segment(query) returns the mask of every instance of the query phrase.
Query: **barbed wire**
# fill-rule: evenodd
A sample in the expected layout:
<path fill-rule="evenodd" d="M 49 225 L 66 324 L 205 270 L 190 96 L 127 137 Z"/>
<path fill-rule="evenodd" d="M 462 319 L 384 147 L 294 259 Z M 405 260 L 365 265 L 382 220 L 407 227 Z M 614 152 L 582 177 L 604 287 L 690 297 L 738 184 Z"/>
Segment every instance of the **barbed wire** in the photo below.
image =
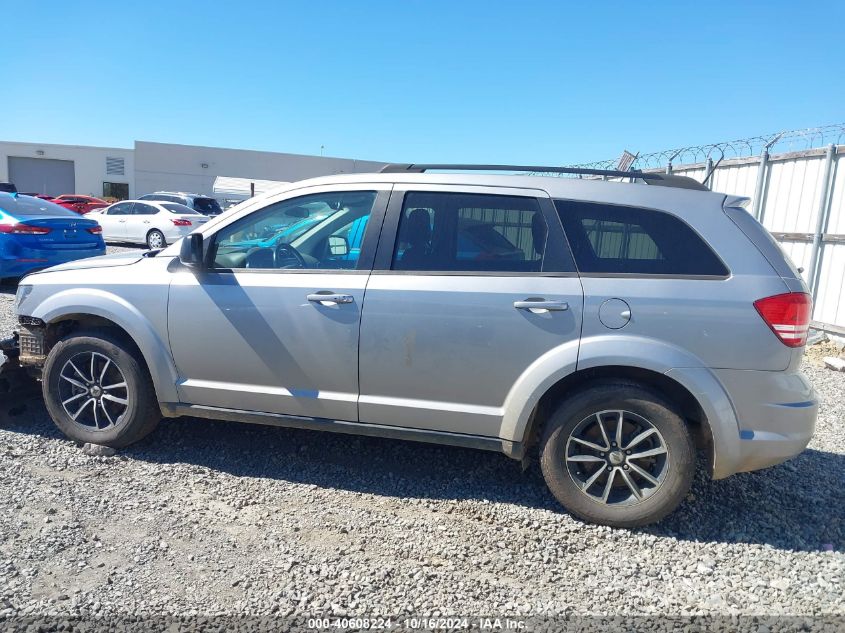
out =
<path fill-rule="evenodd" d="M 841 123 L 811 128 L 786 131 L 731 141 L 684 147 L 637 155 L 630 169 L 648 170 L 665 167 L 670 163 L 674 166 L 703 163 L 710 159 L 716 161 L 720 159 L 745 158 L 760 155 L 765 148 L 770 154 L 811 149 L 845 142 L 845 123 Z M 615 169 L 619 159 L 616 158 L 573 165 L 571 167 L 598 169 Z"/>

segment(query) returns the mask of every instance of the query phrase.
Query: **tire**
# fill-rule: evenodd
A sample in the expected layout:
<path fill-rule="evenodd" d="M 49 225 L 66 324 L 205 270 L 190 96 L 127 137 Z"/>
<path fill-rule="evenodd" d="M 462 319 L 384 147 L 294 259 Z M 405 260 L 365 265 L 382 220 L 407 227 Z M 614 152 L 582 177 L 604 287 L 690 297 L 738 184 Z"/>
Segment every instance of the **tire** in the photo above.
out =
<path fill-rule="evenodd" d="M 150 375 L 134 346 L 115 334 L 104 332 L 77 332 L 63 338 L 50 350 L 43 371 L 42 390 L 47 409 L 56 426 L 69 438 L 78 442 L 88 442 L 118 448 L 122 448 L 140 440 L 154 430 L 161 418 L 161 414 Z M 76 404 L 85 406 L 75 419 Z M 91 357 L 95 358 L 92 372 Z"/>
<path fill-rule="evenodd" d="M 159 249 L 164 248 L 167 244 L 166 239 L 163 233 L 157 229 L 153 229 L 147 234 L 146 241 L 148 248 L 153 249 Z"/>
<path fill-rule="evenodd" d="M 597 383 L 561 403 L 545 424 L 540 443 L 540 464 L 545 481 L 555 498 L 572 514 L 588 522 L 623 528 L 639 527 L 659 521 L 674 510 L 685 497 L 692 483 L 696 461 L 694 444 L 684 421 L 676 409 L 657 394 L 637 383 L 619 382 Z M 616 432 L 620 418 L 622 422 L 622 443 L 618 445 Z"/>

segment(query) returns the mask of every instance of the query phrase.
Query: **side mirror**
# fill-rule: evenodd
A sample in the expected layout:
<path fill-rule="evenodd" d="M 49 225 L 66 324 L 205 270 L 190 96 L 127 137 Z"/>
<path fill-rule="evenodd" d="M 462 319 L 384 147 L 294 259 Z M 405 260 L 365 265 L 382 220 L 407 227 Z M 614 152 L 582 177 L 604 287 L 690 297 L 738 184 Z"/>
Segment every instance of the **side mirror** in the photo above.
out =
<path fill-rule="evenodd" d="M 328 243 L 330 254 L 333 256 L 345 256 L 349 254 L 349 244 L 346 237 L 333 235 L 328 237 Z"/>
<path fill-rule="evenodd" d="M 187 267 L 193 269 L 198 270 L 204 268 L 203 247 L 203 234 L 194 233 L 183 238 L 181 245 L 179 258 L 181 263 Z"/>

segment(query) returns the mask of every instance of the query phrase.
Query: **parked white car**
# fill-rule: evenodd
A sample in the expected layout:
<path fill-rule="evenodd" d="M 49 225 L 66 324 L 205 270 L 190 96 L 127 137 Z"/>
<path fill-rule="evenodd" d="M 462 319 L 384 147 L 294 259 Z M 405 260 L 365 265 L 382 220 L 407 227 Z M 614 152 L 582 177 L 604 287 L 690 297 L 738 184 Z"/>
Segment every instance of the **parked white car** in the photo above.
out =
<path fill-rule="evenodd" d="M 122 201 L 99 210 L 91 212 L 85 216 L 96 220 L 102 227 L 104 240 L 111 242 L 124 242 L 145 243 L 150 249 L 160 249 L 190 233 L 210 219 L 182 204 L 170 202 L 138 201 Z"/>

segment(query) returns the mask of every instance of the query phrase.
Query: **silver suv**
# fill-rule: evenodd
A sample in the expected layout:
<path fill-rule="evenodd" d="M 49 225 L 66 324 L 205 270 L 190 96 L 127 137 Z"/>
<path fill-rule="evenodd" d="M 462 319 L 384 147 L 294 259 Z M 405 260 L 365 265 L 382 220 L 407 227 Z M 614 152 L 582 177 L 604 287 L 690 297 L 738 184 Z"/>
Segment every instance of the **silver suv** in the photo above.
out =
<path fill-rule="evenodd" d="M 605 179 L 478 173 L 434 173 L 430 166 L 394 165 L 377 174 L 339 175 L 298 182 L 251 200 L 161 252 L 119 254 L 66 264 L 24 278 L 19 290 L 21 364 L 42 372 L 45 404 L 58 427 L 71 439 L 123 448 L 149 434 L 162 417 L 193 416 L 440 443 L 498 451 L 520 461 L 537 454 L 549 489 L 570 512 L 586 520 L 616 526 L 638 526 L 658 520 L 678 506 L 691 484 L 699 450 L 713 479 L 771 466 L 802 452 L 812 436 L 818 404 L 814 390 L 799 370 L 812 305 L 804 282 L 770 236 L 743 207 L 746 200 L 713 192 L 689 179 L 662 175 L 603 173 Z"/>
<path fill-rule="evenodd" d="M 214 217 L 221 214 L 223 211 L 219 203 L 215 198 L 199 194 L 180 192 L 159 191 L 141 196 L 137 200 L 148 201 L 172 202 L 184 205 L 197 212 L 210 217 Z"/>

